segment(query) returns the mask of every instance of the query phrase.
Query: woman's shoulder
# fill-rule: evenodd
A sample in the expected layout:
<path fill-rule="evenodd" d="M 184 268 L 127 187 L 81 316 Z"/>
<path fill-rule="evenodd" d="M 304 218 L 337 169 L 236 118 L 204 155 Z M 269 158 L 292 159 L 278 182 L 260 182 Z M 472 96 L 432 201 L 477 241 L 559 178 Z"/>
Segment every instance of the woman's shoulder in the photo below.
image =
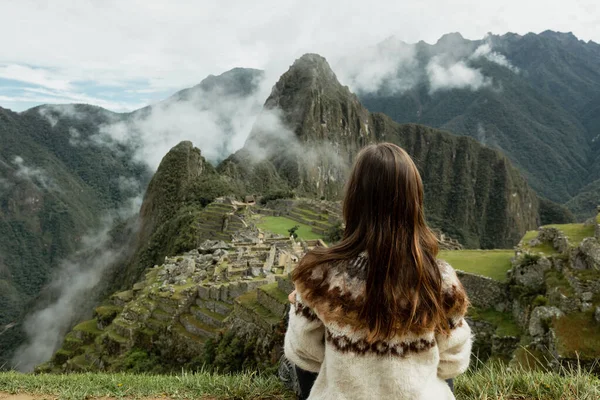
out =
<path fill-rule="evenodd" d="M 455 283 L 460 282 L 458 278 L 457 274 L 454 268 L 446 261 L 442 259 L 437 259 L 437 265 L 440 271 L 441 276 L 444 286 L 451 285 Z"/>
<path fill-rule="evenodd" d="M 444 260 L 438 259 L 437 264 L 440 270 L 442 281 L 442 289 L 444 296 L 445 307 L 448 312 L 464 314 L 469 304 L 468 296 L 454 268 L 449 263 Z"/>
<path fill-rule="evenodd" d="M 315 307 L 318 303 L 339 306 L 344 305 L 344 301 L 351 299 L 355 302 L 365 295 L 366 284 L 367 258 L 363 253 L 357 257 L 347 260 L 331 263 L 318 264 L 311 269 L 310 273 L 294 281 L 298 293 L 310 307 Z"/>

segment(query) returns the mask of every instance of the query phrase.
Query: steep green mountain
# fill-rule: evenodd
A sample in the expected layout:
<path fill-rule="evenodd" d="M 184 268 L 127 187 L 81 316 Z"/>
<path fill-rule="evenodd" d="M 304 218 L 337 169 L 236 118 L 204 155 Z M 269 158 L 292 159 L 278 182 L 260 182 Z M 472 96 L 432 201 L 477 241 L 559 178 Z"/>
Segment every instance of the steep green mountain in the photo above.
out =
<path fill-rule="evenodd" d="M 387 141 L 397 143 L 408 151 L 418 164 L 425 184 L 427 214 L 431 223 L 469 247 L 500 248 L 514 245 L 526 230 L 539 225 L 539 207 L 537 197 L 519 173 L 501 153 L 481 145 L 472 139 L 414 124 L 399 125 L 383 114 L 371 114 L 361 104 L 356 96 L 340 83 L 323 57 L 308 54 L 298 59 L 276 84 L 243 149 L 219 165 L 218 170 L 232 179 L 244 193 L 265 193 L 285 187 L 303 196 L 336 199 L 342 195 L 344 182 L 354 157 L 360 148 L 366 144 Z"/>
<path fill-rule="evenodd" d="M 114 287 L 126 287 L 136 281 L 146 269 L 162 262 L 166 256 L 177 254 L 193 249 L 206 239 L 201 233 L 203 209 L 217 197 L 225 195 L 235 195 L 235 192 L 226 180 L 217 174 L 215 168 L 202 157 L 200 150 L 194 147 L 191 142 L 182 142 L 174 147 L 164 158 L 149 184 L 137 220 L 137 234 L 131 238 L 127 247 L 131 250 L 128 258 L 120 261 L 121 267 L 116 271 Z"/>
<path fill-rule="evenodd" d="M 597 153 L 597 137 L 600 132 L 600 47 L 597 43 L 580 41 L 571 34 L 547 31 L 540 34 L 489 36 L 483 40 L 470 41 L 457 34 L 444 35 L 434 46 L 421 42 L 414 45 L 402 44 L 415 53 L 409 71 L 414 71 L 413 84 L 407 90 L 395 90 L 391 84 L 392 80 L 406 76 L 406 66 L 398 68 L 398 74 L 383 82 L 378 90 L 362 91 L 359 98 L 370 111 L 385 113 L 400 123 L 420 123 L 448 130 L 455 134 L 473 137 L 482 143 L 503 151 L 520 170 L 537 193 L 555 202 L 564 203 L 580 218 L 594 215 L 596 201 L 584 200 L 593 197 L 600 198 L 597 181 L 600 177 Z M 461 81 L 466 76 L 474 78 L 482 74 L 477 90 Z"/>
<path fill-rule="evenodd" d="M 146 167 L 130 162 L 131 154 L 124 147 L 119 154 L 108 148 L 75 147 L 70 143 L 77 128 L 77 136 L 83 138 L 96 132 L 98 123 L 113 116 L 104 110 L 88 106 L 73 106 L 74 110 L 85 112 L 90 116 L 86 121 L 66 117 L 51 124 L 48 120 L 52 115 L 42 116 L 38 108 L 19 114 L 0 108 L 0 311 L 0 327 L 13 326 L 0 334 L 0 366 L 9 360 L 10 352 L 22 339 L 20 321 L 49 280 L 52 273 L 66 257 L 79 248 L 84 235 L 101 224 L 101 218 L 106 211 L 122 206 L 125 200 L 134 194 L 123 182 L 142 182 L 149 177 Z"/>
<path fill-rule="evenodd" d="M 108 249 L 125 248 L 116 264 L 107 269 L 112 275 L 101 282 L 96 291 L 107 291 L 136 279 L 146 265 L 158 262 L 166 255 L 190 246 L 185 233 L 198 227 L 191 222 L 198 214 L 193 207 L 201 209 L 218 194 L 229 193 L 226 184 L 206 179 L 215 169 L 187 144 L 177 147 L 184 156 L 183 162 L 176 156 L 167 158 L 165 165 L 156 176 L 149 190 L 153 195 L 145 199 L 138 223 L 137 210 L 131 209 L 131 200 L 142 195 L 150 179 L 151 169 L 156 167 L 149 158 L 162 146 L 178 144 L 180 135 L 199 134 L 209 121 L 213 130 L 203 136 L 214 136 L 219 142 L 210 148 L 213 161 L 224 158 L 239 128 L 238 124 L 258 113 L 260 105 L 255 99 L 263 73 L 257 70 L 237 68 L 218 76 L 209 76 L 198 85 L 181 91 L 162 102 L 130 113 L 120 114 L 89 105 L 63 105 L 41 106 L 17 114 L 0 107 L 0 311 L 0 367 L 7 365 L 12 353 L 24 339 L 22 321 L 28 311 L 45 307 L 63 294 L 47 285 L 62 262 L 82 248 L 82 237 L 104 226 L 103 218 L 109 211 L 119 216 L 109 236 Z M 190 174 L 180 188 L 172 186 L 172 175 Z M 93 257 L 94 251 L 80 255 Z"/>

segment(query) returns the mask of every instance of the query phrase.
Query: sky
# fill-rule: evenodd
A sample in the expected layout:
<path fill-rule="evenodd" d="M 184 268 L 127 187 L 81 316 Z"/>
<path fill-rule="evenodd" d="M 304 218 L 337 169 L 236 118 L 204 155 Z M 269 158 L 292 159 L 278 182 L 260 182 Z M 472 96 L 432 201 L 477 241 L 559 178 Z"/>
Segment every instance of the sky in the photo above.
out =
<path fill-rule="evenodd" d="M 18 111 L 46 103 L 85 103 L 97 105 L 113 111 L 130 111 L 161 100 L 181 89 L 195 85 L 210 74 L 219 74 L 234 67 L 250 67 L 264 69 L 277 76 L 284 72 L 295 59 L 306 52 L 316 52 L 330 59 L 355 52 L 393 36 L 408 43 L 423 41 L 434 43 L 446 32 L 459 32 L 468 39 L 482 39 L 489 31 L 494 34 L 540 32 L 548 29 L 574 33 L 580 40 L 600 42 L 600 7 L 595 0 L 507 0 L 495 2 L 456 0 L 383 1 L 329 0 L 261 0 L 252 2 L 240 0 L 1 0 L 0 5 L 0 106 Z"/>

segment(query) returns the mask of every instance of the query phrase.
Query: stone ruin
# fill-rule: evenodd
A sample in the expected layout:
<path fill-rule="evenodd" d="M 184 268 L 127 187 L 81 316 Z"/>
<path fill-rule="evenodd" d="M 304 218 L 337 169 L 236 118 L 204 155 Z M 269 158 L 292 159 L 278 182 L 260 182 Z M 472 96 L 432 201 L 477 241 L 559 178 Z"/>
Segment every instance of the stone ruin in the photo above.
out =
<path fill-rule="evenodd" d="M 247 228 L 237 233 L 234 241 L 206 240 L 197 249 L 172 257 L 166 257 L 163 264 L 149 269 L 142 280 L 138 281 L 130 290 L 113 294 L 108 302 L 96 308 L 94 319 L 79 324 L 67 336 L 63 345 L 50 362 L 39 369 L 55 371 L 81 371 L 110 369 L 133 348 L 149 348 L 159 346 L 163 358 L 183 363 L 202 353 L 205 340 L 218 337 L 220 332 L 233 331 L 239 336 L 256 342 L 260 352 L 271 354 L 279 353 L 278 330 L 288 308 L 287 294 L 293 289 L 288 276 L 302 256 L 313 247 L 326 245 L 320 240 L 300 241 Z"/>

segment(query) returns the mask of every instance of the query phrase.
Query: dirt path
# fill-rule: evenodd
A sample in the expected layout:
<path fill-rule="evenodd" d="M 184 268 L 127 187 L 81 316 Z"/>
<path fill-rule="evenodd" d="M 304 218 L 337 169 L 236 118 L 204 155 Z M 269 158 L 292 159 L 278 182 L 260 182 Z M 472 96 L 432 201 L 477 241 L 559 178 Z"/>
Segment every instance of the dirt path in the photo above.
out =
<path fill-rule="evenodd" d="M 0 400 L 53 400 L 58 398 L 56 396 L 46 395 L 35 395 L 19 393 L 20 394 L 11 394 L 0 392 Z"/>

